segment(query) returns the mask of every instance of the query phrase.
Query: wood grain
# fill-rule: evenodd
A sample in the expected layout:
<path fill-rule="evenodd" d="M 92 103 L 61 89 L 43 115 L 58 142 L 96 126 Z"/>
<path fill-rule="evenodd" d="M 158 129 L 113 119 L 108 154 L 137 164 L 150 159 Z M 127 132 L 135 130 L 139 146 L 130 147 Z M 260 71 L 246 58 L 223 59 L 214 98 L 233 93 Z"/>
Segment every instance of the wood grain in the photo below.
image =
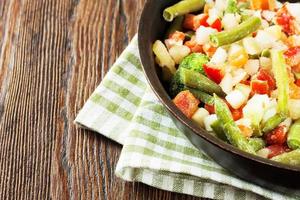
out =
<path fill-rule="evenodd" d="M 101 81 L 106 72 L 127 45 L 136 32 L 138 19 L 145 0 L 0 0 L 0 199 L 149 199 L 197 199 L 190 196 L 177 194 L 160 190 L 138 183 L 127 183 L 115 177 L 114 172 L 120 154 L 121 146 L 95 133 L 77 128 L 73 123 L 75 116 L 96 87 Z"/>

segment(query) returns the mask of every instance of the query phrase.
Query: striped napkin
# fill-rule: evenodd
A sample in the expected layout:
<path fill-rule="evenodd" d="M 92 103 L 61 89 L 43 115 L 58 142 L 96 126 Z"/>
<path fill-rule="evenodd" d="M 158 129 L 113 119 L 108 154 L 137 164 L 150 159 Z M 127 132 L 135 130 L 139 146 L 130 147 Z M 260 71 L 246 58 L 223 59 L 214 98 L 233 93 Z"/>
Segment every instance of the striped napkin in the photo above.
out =
<path fill-rule="evenodd" d="M 177 128 L 168 115 L 165 109 L 148 86 L 139 59 L 139 55 L 137 45 L 137 37 L 135 37 L 88 100 L 78 115 L 75 121 L 79 125 L 97 132 L 123 145 L 123 147 L 119 161 L 116 168 L 116 175 L 121 178 L 128 181 L 138 181 L 161 189 L 203 197 L 215 199 L 262 199 L 266 198 L 279 200 L 284 199 L 300 199 L 300 195 L 292 194 L 288 196 L 274 192 L 246 182 L 235 177 L 213 161 L 204 153 L 195 148 Z"/>

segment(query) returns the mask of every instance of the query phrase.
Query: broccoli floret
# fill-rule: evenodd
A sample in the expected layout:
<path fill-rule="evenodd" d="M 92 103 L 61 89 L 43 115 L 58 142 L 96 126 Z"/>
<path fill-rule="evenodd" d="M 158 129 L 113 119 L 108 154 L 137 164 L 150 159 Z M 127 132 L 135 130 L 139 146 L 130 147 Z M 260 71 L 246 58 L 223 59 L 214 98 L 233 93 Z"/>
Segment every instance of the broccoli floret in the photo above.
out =
<path fill-rule="evenodd" d="M 191 54 L 183 59 L 183 60 L 180 64 L 178 69 L 177 70 L 170 83 L 170 90 L 169 88 L 170 95 L 171 97 L 175 97 L 178 93 L 186 89 L 187 89 L 183 83 L 181 79 L 180 73 L 182 68 L 190 69 L 196 71 L 205 75 L 204 68 L 203 70 L 203 65 L 209 62 L 209 58 L 205 55 L 200 53 L 193 53 Z"/>
<path fill-rule="evenodd" d="M 236 0 L 228 0 L 227 7 L 225 11 L 225 13 L 238 13 L 239 11 L 238 5 Z"/>
<path fill-rule="evenodd" d="M 184 68 L 193 70 L 205 75 L 205 73 L 203 69 L 203 65 L 209 62 L 209 58 L 205 55 L 200 53 L 193 53 L 183 59 L 179 66 L 179 68 Z"/>

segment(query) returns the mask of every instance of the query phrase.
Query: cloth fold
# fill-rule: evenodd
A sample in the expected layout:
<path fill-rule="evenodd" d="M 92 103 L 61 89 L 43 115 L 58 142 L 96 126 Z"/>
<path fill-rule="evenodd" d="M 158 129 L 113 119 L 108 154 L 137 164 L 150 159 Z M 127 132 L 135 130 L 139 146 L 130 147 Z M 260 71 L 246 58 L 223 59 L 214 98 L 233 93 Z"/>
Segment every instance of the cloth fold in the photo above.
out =
<path fill-rule="evenodd" d="M 75 121 L 79 125 L 97 132 L 123 145 L 121 155 L 116 168 L 116 175 L 121 178 L 128 181 L 138 181 L 161 189 L 203 197 L 215 199 L 259 199 L 266 198 L 279 200 L 282 199 L 300 199 L 300 194 L 280 194 L 244 181 L 237 178 L 221 167 L 213 161 L 204 153 L 195 148 L 182 133 L 178 130 L 165 109 L 151 90 L 142 71 L 137 45 L 137 37 L 136 35 L 129 45 L 121 55 L 79 113 Z"/>

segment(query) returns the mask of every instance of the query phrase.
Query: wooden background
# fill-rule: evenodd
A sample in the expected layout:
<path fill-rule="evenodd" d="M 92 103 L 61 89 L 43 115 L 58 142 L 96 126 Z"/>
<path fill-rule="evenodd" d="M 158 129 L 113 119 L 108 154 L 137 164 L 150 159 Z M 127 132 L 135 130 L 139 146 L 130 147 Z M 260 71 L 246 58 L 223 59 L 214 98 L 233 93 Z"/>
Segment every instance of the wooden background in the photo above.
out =
<path fill-rule="evenodd" d="M 0 0 L 0 199 L 113 199 L 164 199 L 168 200 L 179 199 L 194 199 L 193 197 L 166 192 L 140 184 L 127 183 L 115 177 L 114 172 L 120 152 L 121 146 L 95 133 L 76 128 L 73 123 L 76 114 L 93 91 L 118 56 L 127 45 L 136 32 L 139 16 L 145 0 Z"/>

